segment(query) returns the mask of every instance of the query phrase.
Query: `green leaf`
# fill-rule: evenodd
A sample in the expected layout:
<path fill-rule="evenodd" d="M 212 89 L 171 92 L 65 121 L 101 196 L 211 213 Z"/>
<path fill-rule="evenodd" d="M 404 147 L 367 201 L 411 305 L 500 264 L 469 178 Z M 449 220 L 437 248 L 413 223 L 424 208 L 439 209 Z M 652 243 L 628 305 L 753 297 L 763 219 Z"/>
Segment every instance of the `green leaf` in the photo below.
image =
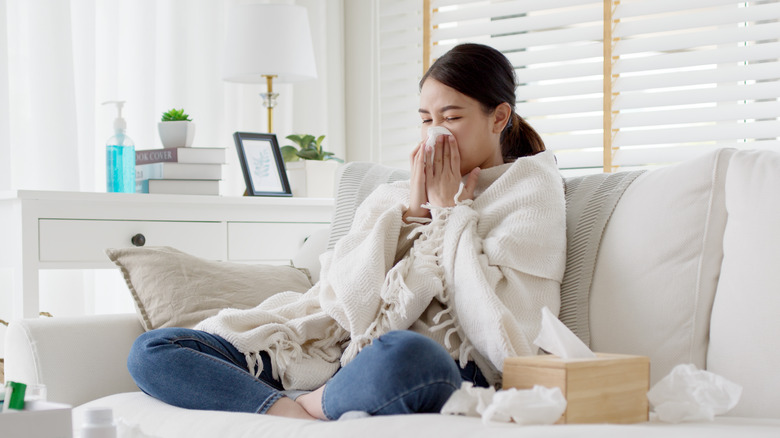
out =
<path fill-rule="evenodd" d="M 174 108 L 162 114 L 161 121 L 177 121 L 182 120 L 191 121 L 190 116 L 184 112 L 183 108 L 178 110 Z"/>
<path fill-rule="evenodd" d="M 281 148 L 281 152 L 284 162 L 290 162 L 297 161 L 300 159 L 297 153 L 297 148 L 288 145 Z"/>
<path fill-rule="evenodd" d="M 293 135 L 295 134 L 291 135 L 288 135 L 286 138 L 292 141 L 298 145 L 298 147 L 302 147 L 303 146 L 302 139 L 303 141 L 303 136 L 299 135 Z"/>
<path fill-rule="evenodd" d="M 297 151 L 297 155 L 301 158 L 309 160 L 319 160 L 318 154 L 317 154 L 316 150 L 308 149 L 305 150 Z"/>
<path fill-rule="evenodd" d="M 315 137 L 311 135 L 304 135 L 301 141 L 302 148 L 303 147 L 309 148 L 313 146 L 314 141 Z"/>
<path fill-rule="evenodd" d="M 307 134 L 292 134 L 285 137 L 287 139 L 297 144 L 297 147 L 289 145 L 282 148 L 283 152 L 283 156 L 286 162 L 293 161 L 299 159 L 324 161 L 325 160 L 332 160 L 343 163 L 342 159 L 335 157 L 333 153 L 324 151 L 322 144 L 326 136 L 322 135 L 317 137 Z M 293 153 L 294 150 L 295 159 L 288 158 L 289 154 Z M 287 154 L 285 155 L 285 149 Z"/>

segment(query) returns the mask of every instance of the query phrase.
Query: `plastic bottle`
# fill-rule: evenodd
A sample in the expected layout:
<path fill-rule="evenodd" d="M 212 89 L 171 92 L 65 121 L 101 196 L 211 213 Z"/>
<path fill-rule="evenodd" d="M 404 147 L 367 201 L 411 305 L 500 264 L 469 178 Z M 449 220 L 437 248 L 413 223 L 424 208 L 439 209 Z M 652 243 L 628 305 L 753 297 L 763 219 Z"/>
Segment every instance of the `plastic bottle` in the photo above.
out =
<path fill-rule="evenodd" d="M 107 101 L 102 104 L 116 104 L 118 113 L 113 125 L 114 135 L 109 138 L 106 143 L 107 192 L 114 192 L 135 193 L 135 149 L 133 140 L 126 133 L 126 121 L 122 117 L 122 109 L 125 101 Z"/>
<path fill-rule="evenodd" d="M 85 410 L 83 414 L 83 423 L 81 429 L 81 438 L 117 438 L 117 427 L 113 420 L 113 413 L 111 408 L 97 407 Z"/>

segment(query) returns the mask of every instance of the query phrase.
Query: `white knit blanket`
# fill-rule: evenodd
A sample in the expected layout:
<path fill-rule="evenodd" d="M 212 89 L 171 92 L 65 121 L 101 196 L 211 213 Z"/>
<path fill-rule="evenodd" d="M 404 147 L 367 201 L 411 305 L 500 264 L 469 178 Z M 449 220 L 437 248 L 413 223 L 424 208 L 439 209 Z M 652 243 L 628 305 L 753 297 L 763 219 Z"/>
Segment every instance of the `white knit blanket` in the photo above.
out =
<path fill-rule="evenodd" d="M 373 339 L 391 330 L 413 329 L 438 341 L 463 363 L 474 359 L 492 383 L 497 383 L 505 356 L 536 354 L 537 348 L 531 344 L 538 331 L 542 306 L 558 311 L 560 304 L 560 284 L 564 270 L 566 249 L 564 187 L 552 153 L 545 152 L 496 168 L 486 169 L 481 173 L 475 201 L 464 201 L 451 208 L 432 208 L 433 219 L 427 224 L 407 225 L 401 220 L 409 199 L 409 181 L 380 186 L 359 206 L 349 233 L 338 241 L 333 251 L 323 254 L 320 281 L 306 293 L 285 292 L 273 296 L 255 308 L 246 310 L 226 309 L 195 327 L 224 337 L 246 355 L 250 370 L 261 372 L 260 351 L 269 352 L 275 374 L 287 389 L 317 389 Z M 439 310 L 432 316 L 430 308 Z"/>

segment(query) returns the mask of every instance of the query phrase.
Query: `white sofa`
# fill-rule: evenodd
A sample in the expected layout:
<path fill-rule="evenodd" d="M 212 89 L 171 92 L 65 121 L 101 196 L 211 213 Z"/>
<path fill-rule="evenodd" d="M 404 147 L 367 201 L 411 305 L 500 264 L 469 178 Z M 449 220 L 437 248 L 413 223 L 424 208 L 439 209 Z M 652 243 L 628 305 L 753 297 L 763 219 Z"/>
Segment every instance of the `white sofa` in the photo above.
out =
<path fill-rule="evenodd" d="M 744 386 L 741 400 L 731 412 L 710 422 L 671 424 L 654 421 L 630 425 L 573 425 L 527 426 L 482 423 L 480 419 L 439 415 L 378 417 L 336 422 L 312 422 L 248 414 L 186 410 L 168 406 L 138 391 L 127 372 L 125 361 L 131 343 L 143 330 L 136 315 L 97 316 L 14 321 L 8 329 L 6 339 L 6 379 L 48 385 L 49 400 L 81 405 L 75 412 L 97 405 L 113 407 L 115 416 L 139 425 L 148 434 L 163 437 L 334 437 L 371 435 L 375 437 L 420 436 L 470 437 L 475 436 L 682 436 L 780 436 L 780 199 L 780 154 L 774 152 L 721 149 L 677 165 L 652 170 L 640 175 L 594 176 L 566 180 L 570 253 L 592 251 L 592 258 L 569 258 L 561 318 L 596 351 L 645 355 L 651 358 L 651 385 L 668 373 L 675 364 L 692 363 Z M 330 243 L 345 232 L 355 205 L 377 182 L 402 176 L 379 167 L 351 165 L 341 178 Z M 299 263 L 316 265 L 316 254 L 324 249 L 326 239 L 321 237 L 304 246 Z M 625 187 L 614 209 L 598 203 L 616 199 Z"/>

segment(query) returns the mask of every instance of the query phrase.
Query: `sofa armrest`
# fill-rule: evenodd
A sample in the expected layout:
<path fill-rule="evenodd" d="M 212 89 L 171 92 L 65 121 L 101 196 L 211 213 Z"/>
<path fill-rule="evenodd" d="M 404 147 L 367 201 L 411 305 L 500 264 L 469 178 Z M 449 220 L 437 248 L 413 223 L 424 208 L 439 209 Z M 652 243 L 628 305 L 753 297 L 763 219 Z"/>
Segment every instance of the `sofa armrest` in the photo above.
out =
<path fill-rule="evenodd" d="M 5 348 L 5 379 L 30 384 L 45 384 L 47 388 L 47 398 L 51 401 L 78 405 L 111 394 L 138 390 L 127 370 L 126 361 L 131 345 L 143 330 L 135 314 L 99 315 L 79 317 L 62 317 L 18 320 L 11 323 L 6 331 Z"/>

